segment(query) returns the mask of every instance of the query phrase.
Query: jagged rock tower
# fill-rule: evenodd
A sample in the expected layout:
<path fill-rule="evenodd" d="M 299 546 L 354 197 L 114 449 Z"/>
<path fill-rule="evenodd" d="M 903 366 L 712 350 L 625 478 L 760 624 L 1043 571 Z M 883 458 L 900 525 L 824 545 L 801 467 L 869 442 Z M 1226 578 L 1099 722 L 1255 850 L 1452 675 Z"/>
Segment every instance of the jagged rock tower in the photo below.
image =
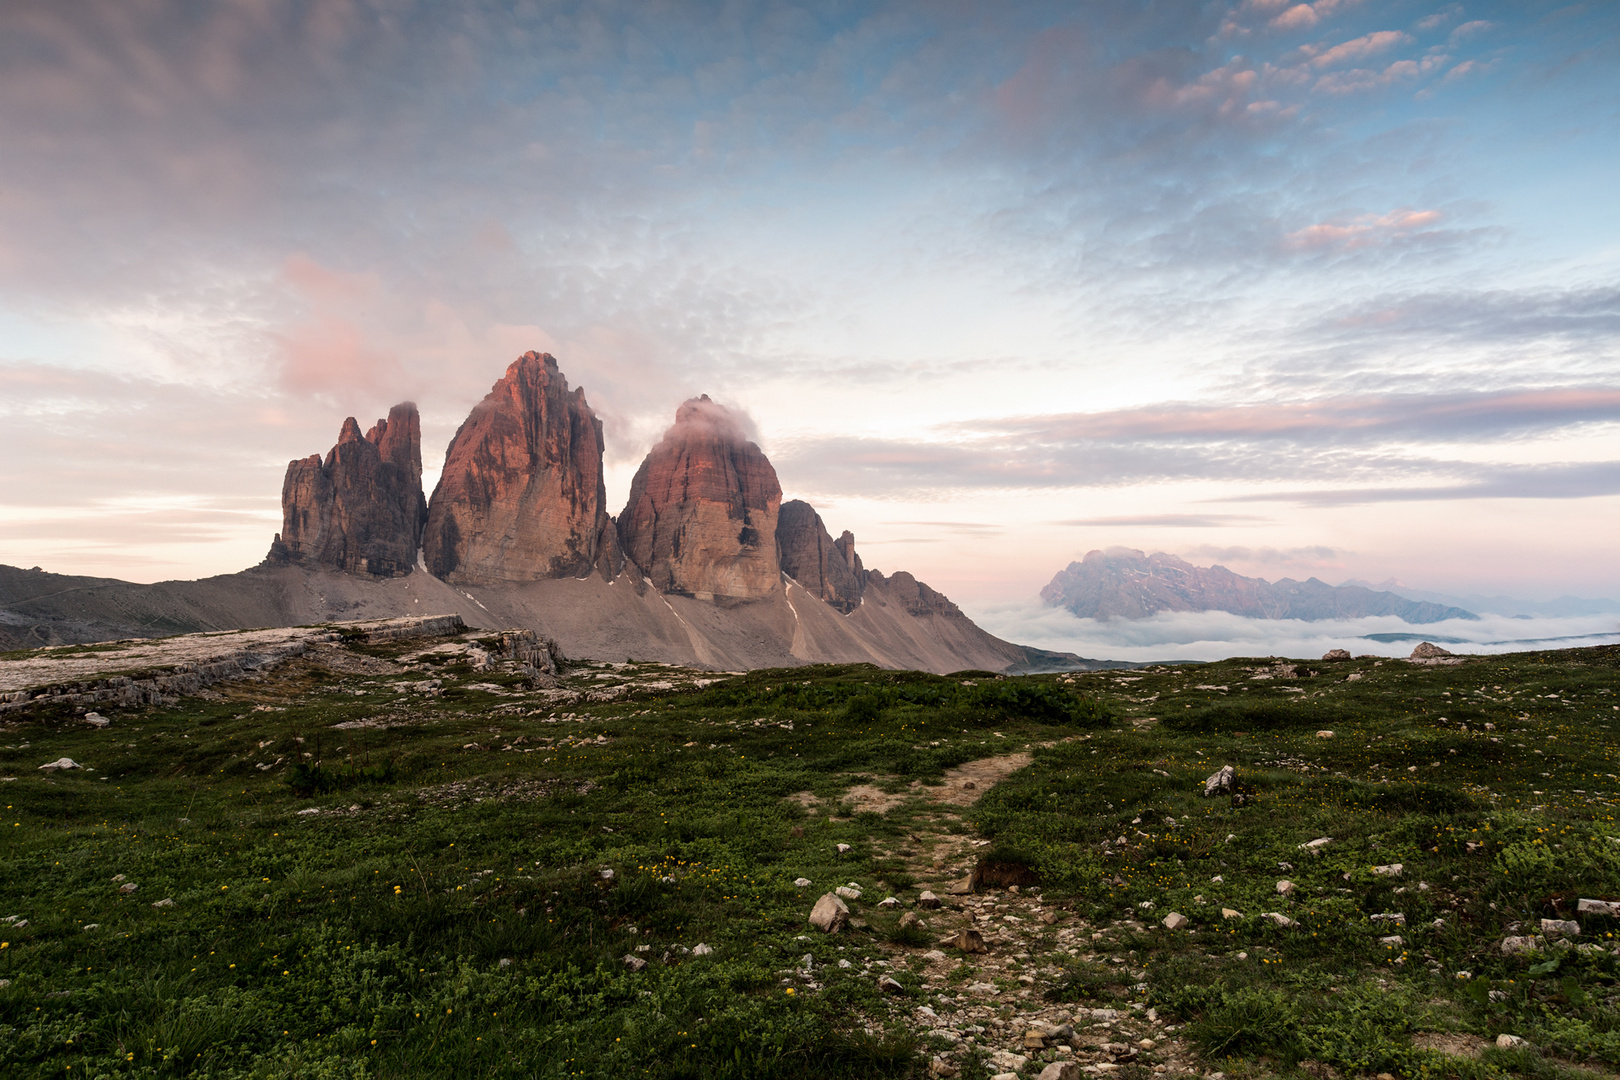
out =
<path fill-rule="evenodd" d="M 323 461 L 319 455 L 289 462 L 282 492 L 283 526 L 272 545 L 268 561 L 328 566 L 350 572 L 384 576 L 403 576 L 414 568 L 426 513 L 421 483 L 420 419 L 416 406 L 408 402 L 397 405 L 363 437 L 353 416 L 344 421 L 338 441 Z"/>
<path fill-rule="evenodd" d="M 514 362 L 458 430 L 447 450 L 444 471 L 430 501 L 424 541 L 425 566 L 437 577 L 458 584 L 497 584 L 586 575 L 596 570 L 611 578 L 623 565 L 612 523 L 605 509 L 602 424 L 588 405 L 582 388 L 571 391 L 553 356 L 530 351 Z"/>

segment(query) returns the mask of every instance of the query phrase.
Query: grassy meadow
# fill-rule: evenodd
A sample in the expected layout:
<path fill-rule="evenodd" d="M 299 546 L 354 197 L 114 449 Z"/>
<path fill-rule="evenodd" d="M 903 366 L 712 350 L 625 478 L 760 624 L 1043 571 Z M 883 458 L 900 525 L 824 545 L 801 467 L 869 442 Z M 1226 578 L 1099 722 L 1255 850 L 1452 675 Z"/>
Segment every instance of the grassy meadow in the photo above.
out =
<path fill-rule="evenodd" d="M 1580 898 L 1620 900 L 1619 647 L 1497 656 L 1435 666 L 1376 660 L 1294 663 L 1267 659 L 1016 679 L 825 666 L 717 677 L 650 664 L 585 664 L 566 672 L 561 690 L 535 690 L 514 670 L 475 670 L 456 649 L 405 642 L 334 649 L 169 706 L 105 711 L 112 725 L 93 729 L 67 709 L 7 719 L 0 739 L 0 1077 L 924 1077 L 935 1060 L 971 1079 L 994 1074 L 995 1022 L 964 1043 L 917 1018 L 961 1004 L 996 962 L 1033 974 L 982 1007 L 1011 1027 L 1034 1004 L 1116 1009 L 1159 1026 L 1163 1046 L 1093 1072 L 1123 1076 L 1608 1076 L 1620 1071 L 1619 919 L 1575 911 Z M 1062 915 L 1017 955 L 962 954 L 874 903 L 892 893 L 903 906 L 974 867 L 962 851 L 1026 871 L 1042 903 Z M 960 806 L 933 798 L 961 766 L 1024 751 L 1032 760 Z M 805 923 L 817 896 L 853 882 L 862 890 L 845 933 L 822 936 Z M 1205 799 L 1204 778 L 1232 764 L 1237 792 Z M 1046 1049 L 1018 1069 L 1031 1078 L 1060 1054 Z M 1541 919 L 1577 920 L 1581 931 L 1543 932 Z M 87 768 L 44 773 L 38 766 L 66 756 Z"/>

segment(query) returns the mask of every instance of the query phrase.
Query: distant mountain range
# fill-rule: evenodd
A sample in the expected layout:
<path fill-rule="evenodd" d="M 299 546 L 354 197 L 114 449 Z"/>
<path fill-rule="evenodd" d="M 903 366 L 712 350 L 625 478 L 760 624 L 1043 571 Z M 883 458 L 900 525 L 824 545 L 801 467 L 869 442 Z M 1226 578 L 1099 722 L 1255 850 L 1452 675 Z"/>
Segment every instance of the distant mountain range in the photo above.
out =
<path fill-rule="evenodd" d="M 1392 578 L 1377 584 L 1351 579 L 1344 584 L 1378 590 L 1397 591 L 1408 598 L 1461 607 L 1483 614 L 1488 613 L 1524 619 L 1577 617 L 1620 612 L 1620 600 L 1601 598 L 1587 598 L 1565 595 L 1545 600 L 1536 600 L 1500 595 L 1468 594 L 1452 594 L 1414 589 Z"/>
<path fill-rule="evenodd" d="M 1166 552 L 1147 555 L 1135 549 L 1111 548 L 1106 551 L 1094 550 L 1056 574 L 1039 595 L 1048 606 L 1065 608 L 1080 617 L 1098 619 L 1142 619 L 1160 612 L 1224 611 L 1256 619 L 1294 619 L 1308 621 L 1389 615 L 1417 625 L 1451 619 L 1478 619 L 1476 614 L 1461 607 L 1410 598 L 1357 585 L 1332 586 L 1314 577 L 1302 582 L 1287 578 L 1274 582 L 1243 576 L 1221 566 L 1199 567 Z"/>

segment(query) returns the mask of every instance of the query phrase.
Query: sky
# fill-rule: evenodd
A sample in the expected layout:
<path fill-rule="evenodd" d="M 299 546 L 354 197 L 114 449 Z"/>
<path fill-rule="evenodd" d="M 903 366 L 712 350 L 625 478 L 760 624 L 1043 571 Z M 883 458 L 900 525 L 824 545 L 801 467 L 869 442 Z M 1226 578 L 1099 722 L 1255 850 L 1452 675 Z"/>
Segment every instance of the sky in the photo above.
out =
<path fill-rule="evenodd" d="M 0 7 L 0 563 L 145 581 L 232 572 L 261 560 L 278 525 L 287 461 L 328 450 L 346 415 L 368 424 L 406 398 L 421 406 L 428 490 L 458 423 L 523 350 L 549 350 L 605 423 L 610 506 L 623 505 L 634 469 L 686 398 L 703 392 L 746 415 L 790 496 L 813 502 L 833 532 L 853 530 L 867 567 L 911 571 L 974 612 L 1022 610 L 1054 573 L 1089 550 L 1123 544 L 1261 576 L 1402 582 L 1421 590 L 1538 596 L 1620 596 L 1620 5 L 1355 0 L 1117 3 L 485 3 L 460 0 L 11 1 Z"/>

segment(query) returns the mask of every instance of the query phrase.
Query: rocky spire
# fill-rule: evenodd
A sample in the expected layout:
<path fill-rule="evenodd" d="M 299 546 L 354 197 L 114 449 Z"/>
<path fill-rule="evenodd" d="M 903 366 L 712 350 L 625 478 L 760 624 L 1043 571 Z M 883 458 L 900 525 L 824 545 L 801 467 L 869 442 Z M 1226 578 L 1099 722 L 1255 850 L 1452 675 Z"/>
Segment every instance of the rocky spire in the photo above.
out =
<path fill-rule="evenodd" d="M 738 417 L 703 395 L 679 406 L 675 423 L 643 461 L 632 482 L 628 504 L 618 520 L 619 535 L 625 554 L 639 566 L 657 589 L 705 598 L 749 599 L 765 596 L 781 585 L 776 539 L 781 490 L 774 469 L 756 444 L 749 440 Z"/>
<path fill-rule="evenodd" d="M 454 583 L 485 584 L 587 575 L 594 569 L 611 578 L 624 564 L 605 505 L 602 424 L 587 404 L 582 388 L 571 391 L 553 356 L 530 351 L 516 360 L 461 426 L 448 447 L 443 473 L 430 501 L 424 544 L 425 564 L 434 575 Z"/>
<path fill-rule="evenodd" d="M 818 513 L 807 503 L 800 499 L 781 504 L 776 534 L 782 570 L 803 587 L 843 613 L 848 614 L 858 607 L 865 587 L 865 573 L 859 555 L 854 551 L 854 535 L 846 530 L 836 542 L 831 537 Z"/>
<path fill-rule="evenodd" d="M 421 485 L 420 420 L 415 404 L 402 402 L 364 436 L 353 416 L 345 419 L 337 443 L 323 460 L 317 455 L 288 463 L 282 494 L 283 526 L 272 545 L 269 560 L 328 566 L 351 572 L 385 576 L 407 575 L 415 565 L 426 511 Z"/>

